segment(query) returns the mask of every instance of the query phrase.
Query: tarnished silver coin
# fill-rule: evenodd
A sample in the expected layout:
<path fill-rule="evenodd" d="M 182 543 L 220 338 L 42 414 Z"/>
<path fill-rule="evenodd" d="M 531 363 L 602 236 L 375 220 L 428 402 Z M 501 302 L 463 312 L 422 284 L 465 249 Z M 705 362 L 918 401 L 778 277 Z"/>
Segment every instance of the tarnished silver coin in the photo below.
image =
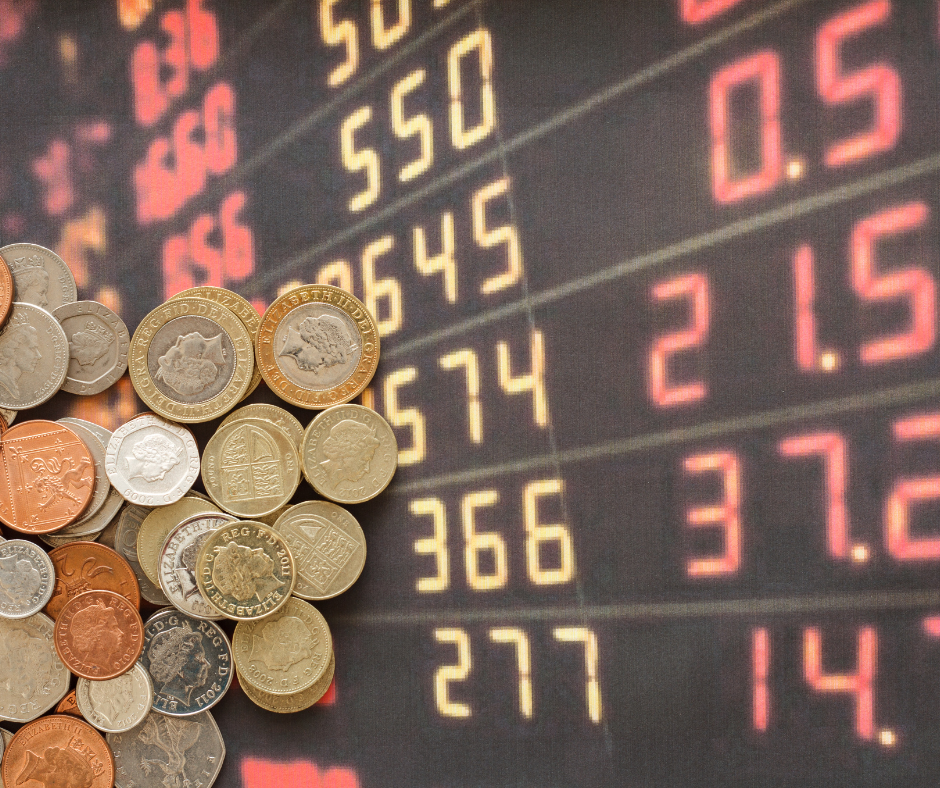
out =
<path fill-rule="evenodd" d="M 121 318 L 101 303 L 91 301 L 79 301 L 59 306 L 52 314 L 61 324 L 69 342 L 70 358 L 67 376 L 62 388 L 66 392 L 83 395 L 93 395 L 107 389 L 123 375 L 127 368 L 130 337 L 126 326 Z"/>
<path fill-rule="evenodd" d="M 82 515 L 80 521 L 69 527 L 73 528 L 94 515 L 101 509 L 111 488 L 105 468 L 105 453 L 106 447 L 94 433 L 82 424 L 71 421 L 59 421 L 67 425 L 83 441 L 92 456 L 95 471 L 94 490 L 91 500 Z"/>
<path fill-rule="evenodd" d="M 54 622 L 41 612 L 27 618 L 15 620 L 0 619 L 0 719 L 18 723 L 27 722 L 37 718 L 56 705 L 68 692 L 71 675 L 59 657 L 54 646 Z"/>
<path fill-rule="evenodd" d="M 51 597 L 55 581 L 55 572 L 51 559 L 43 550 L 27 540 L 14 539 L 0 543 L 0 617 L 8 619 L 20 619 L 27 618 L 41 611 Z"/>
<path fill-rule="evenodd" d="M 111 483 L 128 502 L 149 506 L 162 506 L 176 502 L 186 494 L 200 473 L 200 461 L 198 447 L 191 433 L 187 429 L 157 416 L 146 415 L 136 417 L 115 431 L 107 447 L 106 468 Z"/>
<path fill-rule="evenodd" d="M 198 620 L 173 609 L 164 609 L 152 616 L 145 625 L 145 643 L 140 662 L 150 674 L 154 686 L 153 710 L 175 717 L 186 717 L 199 714 L 217 704 L 227 691 L 232 681 L 233 669 L 231 645 L 222 629 L 212 621 Z"/>
<path fill-rule="evenodd" d="M 76 703 L 86 721 L 98 729 L 107 733 L 119 733 L 128 731 L 140 724 L 150 712 L 153 695 L 153 687 L 148 671 L 138 662 L 131 670 L 115 678 L 101 681 L 79 678 L 76 687 Z"/>
<path fill-rule="evenodd" d="M 213 514 L 200 514 L 182 521 L 168 536 L 161 552 L 159 567 L 159 577 L 161 589 L 175 608 L 197 619 L 220 620 L 225 617 L 207 603 L 198 588 L 196 577 L 196 561 L 203 544 L 210 534 L 227 523 L 234 521 L 236 517 L 223 513 Z"/>
<path fill-rule="evenodd" d="M 130 565 L 138 581 L 142 598 L 152 604 L 163 607 L 169 605 L 169 601 L 160 588 L 150 580 L 141 566 L 137 546 L 141 523 L 153 509 L 135 504 L 127 504 L 122 510 L 117 520 L 117 525 L 114 537 L 114 548 Z"/>
<path fill-rule="evenodd" d="M 68 344 L 65 333 L 52 315 L 44 309 L 27 303 L 15 302 L 10 317 L 0 333 L 0 407 L 16 410 L 24 410 L 46 402 L 59 391 L 67 373 L 68 363 Z"/>
<path fill-rule="evenodd" d="M 35 244 L 27 243 L 15 243 L 0 248 L 0 256 L 10 268 L 14 281 L 17 300 L 39 306 L 51 312 L 63 304 L 75 302 L 77 298 L 77 289 L 73 275 L 64 260 L 51 250 Z"/>

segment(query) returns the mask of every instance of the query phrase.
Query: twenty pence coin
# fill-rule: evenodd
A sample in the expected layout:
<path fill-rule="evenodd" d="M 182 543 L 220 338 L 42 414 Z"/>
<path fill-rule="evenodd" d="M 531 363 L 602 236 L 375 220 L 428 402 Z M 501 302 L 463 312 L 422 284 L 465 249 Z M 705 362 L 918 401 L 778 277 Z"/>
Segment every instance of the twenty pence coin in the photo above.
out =
<path fill-rule="evenodd" d="M 34 407 L 51 399 L 60 389 L 67 374 L 69 355 L 67 338 L 62 328 L 52 315 L 40 307 L 20 302 L 14 302 L 11 313 L 0 334 L 0 407 L 18 410 Z"/>
<path fill-rule="evenodd" d="M 70 269 L 62 258 L 51 250 L 35 244 L 27 243 L 15 243 L 0 248 L 0 256 L 9 266 L 14 281 L 17 301 L 29 303 L 52 312 L 61 305 L 74 302 L 77 298 L 77 287 Z"/>
<path fill-rule="evenodd" d="M 276 695 L 259 690 L 242 677 L 240 683 L 242 689 L 250 700 L 261 708 L 276 713 L 295 713 L 308 709 L 324 696 L 332 683 L 335 673 L 335 656 L 331 653 L 329 662 L 326 670 L 321 678 L 309 688 L 298 693 L 289 695 Z"/>
<path fill-rule="evenodd" d="M 0 617 L 8 619 L 20 619 L 27 618 L 41 611 L 51 597 L 55 579 L 55 570 L 52 561 L 44 551 L 32 543 L 24 540 L 14 539 L 0 543 Z"/>
<path fill-rule="evenodd" d="M 106 306 L 94 301 L 77 301 L 57 308 L 52 314 L 60 323 L 68 340 L 70 355 L 67 376 L 62 386 L 62 391 L 82 395 L 92 395 L 104 391 L 117 381 L 126 371 L 130 337 L 126 326 L 121 318 Z"/>
<path fill-rule="evenodd" d="M 168 535 L 179 523 L 188 518 L 200 514 L 217 513 L 221 510 L 211 502 L 188 494 L 175 503 L 168 506 L 155 508 L 144 519 L 139 528 L 137 543 L 137 551 L 141 567 L 145 574 L 155 585 L 159 586 L 159 561 L 162 548 Z"/>
<path fill-rule="evenodd" d="M 380 344 L 376 323 L 362 302 L 347 292 L 329 285 L 305 285 L 287 292 L 272 303 L 262 318 L 256 348 L 256 360 L 262 375 L 271 390 L 291 404 L 310 409 L 317 409 L 349 401 L 362 392 L 373 376 L 379 360 Z"/>
<path fill-rule="evenodd" d="M 86 720 L 95 727 L 104 732 L 115 733 L 127 731 L 139 725 L 150 711 L 153 693 L 153 687 L 149 674 L 138 661 L 131 670 L 115 678 L 103 681 L 94 681 L 84 678 L 79 678 L 76 687 L 76 699 L 78 708 Z"/>
<path fill-rule="evenodd" d="M 55 706 L 68 692 L 71 676 L 54 648 L 54 622 L 40 612 L 28 618 L 17 620 L 0 619 L 0 719 L 21 723 L 35 719 Z"/>
<path fill-rule="evenodd" d="M 45 611 L 52 619 L 57 619 L 67 602 L 80 594 L 93 590 L 104 590 L 118 593 L 139 609 L 140 598 L 138 585 L 130 565 L 113 550 L 95 542 L 77 541 L 52 550 L 49 556 L 55 568 L 55 584 L 53 593 Z"/>

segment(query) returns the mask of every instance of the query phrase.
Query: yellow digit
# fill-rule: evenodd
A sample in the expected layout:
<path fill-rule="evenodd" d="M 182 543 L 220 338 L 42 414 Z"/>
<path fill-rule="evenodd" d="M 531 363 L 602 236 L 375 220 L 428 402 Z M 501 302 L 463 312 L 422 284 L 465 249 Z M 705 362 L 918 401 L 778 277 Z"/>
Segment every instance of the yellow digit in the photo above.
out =
<path fill-rule="evenodd" d="M 357 70 L 359 58 L 357 28 L 351 20 L 344 20 L 338 23 L 333 18 L 333 8 L 340 0 L 320 0 L 320 25 L 323 42 L 331 46 L 344 45 L 346 50 L 345 60 L 328 75 L 328 85 L 332 87 L 340 85 Z"/>
<path fill-rule="evenodd" d="M 474 240 L 482 248 L 487 249 L 502 245 L 506 246 L 506 270 L 485 280 L 480 287 L 481 294 L 488 295 L 513 286 L 522 278 L 522 254 L 518 233 L 512 222 L 492 229 L 487 227 L 486 208 L 489 202 L 508 193 L 510 182 L 508 177 L 504 177 L 484 187 L 472 196 L 472 220 Z"/>
<path fill-rule="evenodd" d="M 419 114 L 409 118 L 405 118 L 404 98 L 416 88 L 424 83 L 426 73 L 424 69 L 418 69 L 393 86 L 391 97 L 392 128 L 398 138 L 405 139 L 417 135 L 420 143 L 421 153 L 419 158 L 411 162 L 401 169 L 398 177 L 401 182 L 407 182 L 421 175 L 433 164 L 433 133 L 431 121 L 427 115 Z"/>
<path fill-rule="evenodd" d="M 588 714 L 592 722 L 599 723 L 602 718 L 602 705 L 600 687 L 598 677 L 598 652 L 597 639 L 595 633 L 589 629 L 582 627 L 556 627 L 553 632 L 555 639 L 560 642 L 582 643 L 584 647 L 584 654 L 586 681 L 586 698 Z"/>
<path fill-rule="evenodd" d="M 538 504 L 540 498 L 551 495 L 558 496 L 563 495 L 563 482 L 560 478 L 530 482 L 524 489 L 523 498 L 524 519 L 527 536 L 526 543 L 527 574 L 534 585 L 546 585 L 566 583 L 571 581 L 574 575 L 574 551 L 570 532 L 565 524 L 540 524 Z M 557 544 L 558 556 L 558 567 L 551 569 L 543 569 L 541 551 L 542 545 Z"/>
<path fill-rule="evenodd" d="M 364 303 L 376 320 L 379 336 L 387 336 L 399 330 L 402 324 L 402 293 L 400 283 L 392 277 L 376 279 L 375 263 L 376 259 L 388 253 L 394 246 L 395 240 L 393 236 L 387 235 L 367 245 L 362 256 L 362 266 Z M 379 299 L 387 300 L 386 318 L 380 320 Z"/>
<path fill-rule="evenodd" d="M 515 628 L 496 628 L 490 630 L 489 637 L 492 642 L 510 644 L 514 646 L 516 654 L 518 678 L 518 693 L 520 714 L 526 719 L 531 719 L 533 714 L 533 698 L 531 676 L 531 663 L 529 641 L 527 636 L 522 630 Z"/>
<path fill-rule="evenodd" d="M 461 506 L 463 531 L 465 542 L 465 565 L 468 584 L 472 589 L 479 591 L 497 590 L 506 586 L 508 576 L 506 541 L 496 532 L 477 532 L 475 521 L 475 513 L 477 508 L 494 506 L 498 501 L 498 493 L 494 490 L 466 494 L 463 498 Z M 485 552 L 491 553 L 494 566 L 492 573 L 482 573 L 480 566 L 480 555 Z"/>
<path fill-rule="evenodd" d="M 423 276 L 430 276 L 438 273 L 442 274 L 445 297 L 450 304 L 456 303 L 457 297 L 457 273 L 455 257 L 455 239 L 454 218 L 452 212 L 446 212 L 441 215 L 441 252 L 431 257 L 428 256 L 426 235 L 423 227 L 415 226 L 413 230 L 415 267 Z"/>
<path fill-rule="evenodd" d="M 316 284 L 321 284 L 332 285 L 351 293 L 353 290 L 353 278 L 352 269 L 348 262 L 343 260 L 339 260 L 322 266 L 319 270 L 316 279 Z"/>
<path fill-rule="evenodd" d="M 407 32 L 411 23 L 411 7 L 410 0 L 398 0 L 398 20 L 390 27 L 385 27 L 383 0 L 372 0 L 371 12 L 372 32 L 373 43 L 376 48 L 382 50 L 389 48 L 402 38 Z"/>
<path fill-rule="evenodd" d="M 362 392 L 360 396 L 360 402 L 363 406 L 375 411 L 377 410 L 375 404 L 375 395 L 372 387 L 367 387 Z"/>
<path fill-rule="evenodd" d="M 465 681 L 472 668 L 469 637 L 465 631 L 461 629 L 442 628 L 434 631 L 435 640 L 440 643 L 449 643 L 457 646 L 457 664 L 440 666 L 435 674 L 435 697 L 438 710 L 441 715 L 447 717 L 466 718 L 471 716 L 471 710 L 467 704 L 450 700 L 450 684 Z"/>
<path fill-rule="evenodd" d="M 417 370 L 413 366 L 394 371 L 385 379 L 384 386 L 385 416 L 393 427 L 409 428 L 412 435 L 411 448 L 399 449 L 399 465 L 411 465 L 424 461 L 426 454 L 426 431 L 424 418 L 417 408 L 400 409 L 398 401 L 398 389 L 414 381 L 417 377 Z"/>
<path fill-rule="evenodd" d="M 475 352 L 470 349 L 464 349 L 445 355 L 438 360 L 441 368 L 446 370 L 463 369 L 465 374 L 468 408 L 469 432 L 472 443 L 482 443 L 482 408 L 480 400 L 480 376 L 478 360 Z"/>
<path fill-rule="evenodd" d="M 495 127 L 496 118 L 494 94 L 492 84 L 493 59 L 491 38 L 488 30 L 480 29 L 466 36 L 452 46 L 448 54 L 448 81 L 450 96 L 450 112 L 451 140 L 455 149 L 462 150 L 472 146 L 489 135 Z M 479 120 L 475 126 L 467 129 L 466 124 L 461 68 L 463 58 L 475 50 L 477 54 L 481 80 Z"/>
<path fill-rule="evenodd" d="M 512 395 L 531 392 L 533 403 L 533 420 L 536 425 L 545 428 L 548 424 L 548 410 L 544 376 L 545 372 L 545 360 L 543 335 L 539 330 L 532 331 L 530 342 L 531 370 L 528 374 L 513 375 L 511 358 L 508 343 L 500 341 L 497 346 L 499 384 L 506 393 Z"/>
<path fill-rule="evenodd" d="M 365 171 L 367 184 L 365 190 L 352 197 L 349 203 L 349 210 L 355 212 L 363 210 L 377 200 L 380 190 L 380 163 L 378 155 L 374 149 L 366 148 L 357 151 L 354 137 L 355 132 L 371 120 L 372 112 L 370 106 L 363 106 L 358 109 L 344 121 L 341 127 L 341 150 L 343 165 L 347 171 L 353 173 Z"/>
<path fill-rule="evenodd" d="M 450 584 L 449 569 L 449 558 L 447 546 L 446 508 L 439 498 L 427 498 L 410 501 L 409 509 L 414 516 L 432 516 L 433 522 L 434 536 L 415 540 L 413 547 L 416 554 L 434 556 L 437 571 L 435 576 L 418 578 L 416 585 L 418 592 L 431 593 L 447 590 Z"/>
<path fill-rule="evenodd" d="M 445 7 L 451 0 L 434 0 L 433 4 L 433 8 L 437 9 Z"/>

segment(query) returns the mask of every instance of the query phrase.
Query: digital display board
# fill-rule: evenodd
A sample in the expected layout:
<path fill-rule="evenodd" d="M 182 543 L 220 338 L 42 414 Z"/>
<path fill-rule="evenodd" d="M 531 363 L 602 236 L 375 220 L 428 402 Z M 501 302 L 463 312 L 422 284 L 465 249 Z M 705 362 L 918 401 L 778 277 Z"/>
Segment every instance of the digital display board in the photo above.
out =
<path fill-rule="evenodd" d="M 940 9 L 934 0 L 168 0 L 0 0 L 0 238 L 54 247 L 71 265 L 81 292 L 118 310 L 131 328 L 165 297 L 201 283 L 230 287 L 261 309 L 297 282 L 329 283 L 351 290 L 374 311 L 382 337 L 382 364 L 363 401 L 389 419 L 400 443 L 400 471 L 386 495 L 353 511 L 366 530 L 370 559 L 356 587 L 320 607 L 335 632 L 336 682 L 326 704 L 283 718 L 260 711 L 235 688 L 216 713 L 229 751 L 219 786 L 402 786 L 934 786 L 940 778 L 940 385 L 936 306 L 940 265 Z M 63 397 L 44 413 L 73 412 L 115 426 L 142 409 L 126 380 L 98 398 Z"/>

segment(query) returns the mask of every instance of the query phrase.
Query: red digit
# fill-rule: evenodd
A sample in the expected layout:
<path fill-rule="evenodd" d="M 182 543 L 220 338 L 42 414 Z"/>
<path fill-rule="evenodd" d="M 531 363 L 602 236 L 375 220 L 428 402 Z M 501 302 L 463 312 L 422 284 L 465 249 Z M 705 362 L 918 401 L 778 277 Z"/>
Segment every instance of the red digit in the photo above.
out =
<path fill-rule="evenodd" d="M 738 4 L 742 0 L 680 0 L 680 13 L 683 21 L 694 25 L 706 22 Z"/>
<path fill-rule="evenodd" d="M 795 253 L 793 262 L 795 299 L 795 355 L 800 371 L 815 372 L 825 368 L 820 362 L 820 355 L 818 347 L 815 308 L 815 266 L 813 250 L 809 245 L 802 245 Z"/>
<path fill-rule="evenodd" d="M 240 213 L 248 201 L 244 192 L 236 191 L 226 197 L 220 206 L 219 212 L 222 237 L 222 253 L 225 278 L 229 280 L 241 280 L 251 275 L 254 271 L 253 233 L 250 228 L 239 222 Z"/>
<path fill-rule="evenodd" d="M 816 79 L 818 92 L 828 105 L 845 105 L 867 98 L 874 107 L 874 126 L 870 129 L 833 145 L 825 153 L 824 162 L 830 167 L 839 167 L 891 149 L 896 145 L 901 132 L 901 81 L 899 75 L 889 66 L 882 63 L 847 74 L 843 73 L 840 55 L 843 42 L 887 20 L 891 12 L 891 0 L 872 0 L 837 16 L 825 23 L 819 30 L 816 41 Z"/>
<path fill-rule="evenodd" d="M 885 506 L 886 543 L 889 552 L 897 561 L 916 561 L 935 560 L 940 558 L 940 537 L 912 537 L 910 531 L 910 510 L 914 504 L 940 499 L 940 475 L 898 479 Z M 897 421 L 893 426 L 894 437 L 899 443 L 940 439 L 940 413 L 915 416 Z"/>
<path fill-rule="evenodd" d="M 168 107 L 169 99 L 163 90 L 159 76 L 160 65 L 159 54 L 156 47 L 152 42 L 145 40 L 138 43 L 133 52 L 131 60 L 131 81 L 133 86 L 135 119 L 141 126 L 151 126 L 161 117 Z"/>
<path fill-rule="evenodd" d="M 659 283 L 653 287 L 651 295 L 656 302 L 668 301 L 682 298 L 689 302 L 690 318 L 688 328 L 658 338 L 653 342 L 650 353 L 649 391 L 653 403 L 659 407 L 670 407 L 698 401 L 706 396 L 708 390 L 704 381 L 697 381 L 674 385 L 669 379 L 668 360 L 677 353 L 702 346 L 708 337 L 710 325 L 710 305 L 708 281 L 704 274 L 690 274 L 678 278 Z"/>
<path fill-rule="evenodd" d="M 844 438 L 837 433 L 816 433 L 784 439 L 780 442 L 778 448 L 782 455 L 793 458 L 812 456 L 818 456 L 822 458 L 825 470 L 825 482 L 827 507 L 826 526 L 828 551 L 833 557 L 843 559 L 850 557 L 848 516 L 846 502 L 847 452 Z"/>
<path fill-rule="evenodd" d="M 167 219 L 175 213 L 181 205 L 179 185 L 175 171 L 166 163 L 171 151 L 169 140 L 164 137 L 158 137 L 153 140 L 146 153 L 144 158 L 134 169 L 135 192 L 137 200 L 137 219 L 140 224 L 148 224 L 152 222 Z"/>
<path fill-rule="evenodd" d="M 189 246 L 186 236 L 180 235 L 168 237 L 164 243 L 163 251 L 164 297 L 168 299 L 177 293 L 195 286 L 190 265 Z"/>
<path fill-rule="evenodd" d="M 931 350 L 936 340 L 936 284 L 932 275 L 926 269 L 915 267 L 895 270 L 882 274 L 878 272 L 875 257 L 876 243 L 881 239 L 908 233 L 923 226 L 929 218 L 929 209 L 924 203 L 916 202 L 887 210 L 859 222 L 853 229 L 851 244 L 852 264 L 852 285 L 859 297 L 867 302 L 907 302 L 910 319 L 910 328 L 907 332 L 890 336 L 863 344 L 860 350 L 861 361 L 866 364 L 878 364 L 911 357 Z"/>
<path fill-rule="evenodd" d="M 767 730 L 770 711 L 770 696 L 768 684 L 768 680 L 770 661 L 770 639 L 768 630 L 764 628 L 755 628 L 752 632 L 752 674 L 753 682 L 752 705 L 752 719 L 754 729 L 762 732 Z"/>
<path fill-rule="evenodd" d="M 199 215 L 194 221 L 190 229 L 189 239 L 190 255 L 194 264 L 199 266 L 205 273 L 205 281 L 202 283 L 211 286 L 222 287 L 224 269 L 221 251 L 209 243 L 208 237 L 216 227 L 216 219 L 208 213 Z"/>
<path fill-rule="evenodd" d="M 163 62 L 170 67 L 171 73 L 165 83 L 165 89 L 168 96 L 172 99 L 183 95 L 188 88 L 188 79 L 189 75 L 186 42 L 186 19 L 181 11 L 168 11 L 161 18 L 161 27 L 169 36 L 169 43 L 164 52 Z"/>
<path fill-rule="evenodd" d="M 206 94 L 203 104 L 203 112 L 205 124 L 205 159 L 207 171 L 215 175 L 221 175 L 233 167 L 237 159 L 237 148 L 235 126 L 235 93 L 231 86 L 223 82 L 214 85 Z"/>
<path fill-rule="evenodd" d="M 189 110 L 180 114 L 173 127 L 174 150 L 176 161 L 176 170 L 178 174 L 181 204 L 200 193 L 206 185 L 206 165 L 201 144 L 194 139 L 193 133 L 202 131 L 200 114 L 194 110 Z"/>
<path fill-rule="evenodd" d="M 710 87 L 710 124 L 712 144 L 712 169 L 713 195 L 719 203 L 726 204 L 764 193 L 772 188 L 780 181 L 783 169 L 782 138 L 780 115 L 780 67 L 778 55 L 768 49 L 726 66 L 713 77 Z M 730 100 L 733 90 L 754 82 L 759 89 L 761 122 L 761 168 L 756 172 L 739 174 L 734 171 L 734 155 L 731 142 L 731 115 Z"/>
<path fill-rule="evenodd" d="M 721 503 L 689 509 L 686 514 L 686 522 L 693 527 L 717 527 L 724 531 L 724 551 L 719 555 L 706 558 L 690 559 L 687 563 L 687 574 L 692 577 L 710 577 L 733 574 L 739 569 L 741 560 L 740 485 L 740 462 L 733 452 L 716 452 L 685 458 L 684 467 L 688 474 L 721 473 L 723 482 L 723 498 Z"/>
<path fill-rule="evenodd" d="M 808 628 L 804 630 L 803 648 L 804 658 L 804 677 L 808 685 L 816 692 L 827 694 L 843 694 L 852 696 L 855 704 L 854 725 L 857 735 L 864 740 L 871 740 L 874 735 L 874 690 L 873 685 L 877 663 L 877 634 L 872 627 L 863 627 L 858 630 L 857 661 L 857 672 L 850 674 L 824 674 L 822 666 L 822 634 L 818 628 Z"/>
<path fill-rule="evenodd" d="M 219 35 L 215 15 L 207 11 L 203 7 L 204 0 L 186 0 L 186 16 L 189 35 L 189 60 L 193 68 L 204 71 L 210 67 L 217 61 L 219 52 Z"/>
<path fill-rule="evenodd" d="M 70 169 L 71 148 L 64 140 L 56 139 L 51 142 L 46 153 L 33 161 L 32 170 L 44 186 L 43 205 L 46 213 L 52 216 L 63 215 L 72 205 L 75 198 Z"/>

